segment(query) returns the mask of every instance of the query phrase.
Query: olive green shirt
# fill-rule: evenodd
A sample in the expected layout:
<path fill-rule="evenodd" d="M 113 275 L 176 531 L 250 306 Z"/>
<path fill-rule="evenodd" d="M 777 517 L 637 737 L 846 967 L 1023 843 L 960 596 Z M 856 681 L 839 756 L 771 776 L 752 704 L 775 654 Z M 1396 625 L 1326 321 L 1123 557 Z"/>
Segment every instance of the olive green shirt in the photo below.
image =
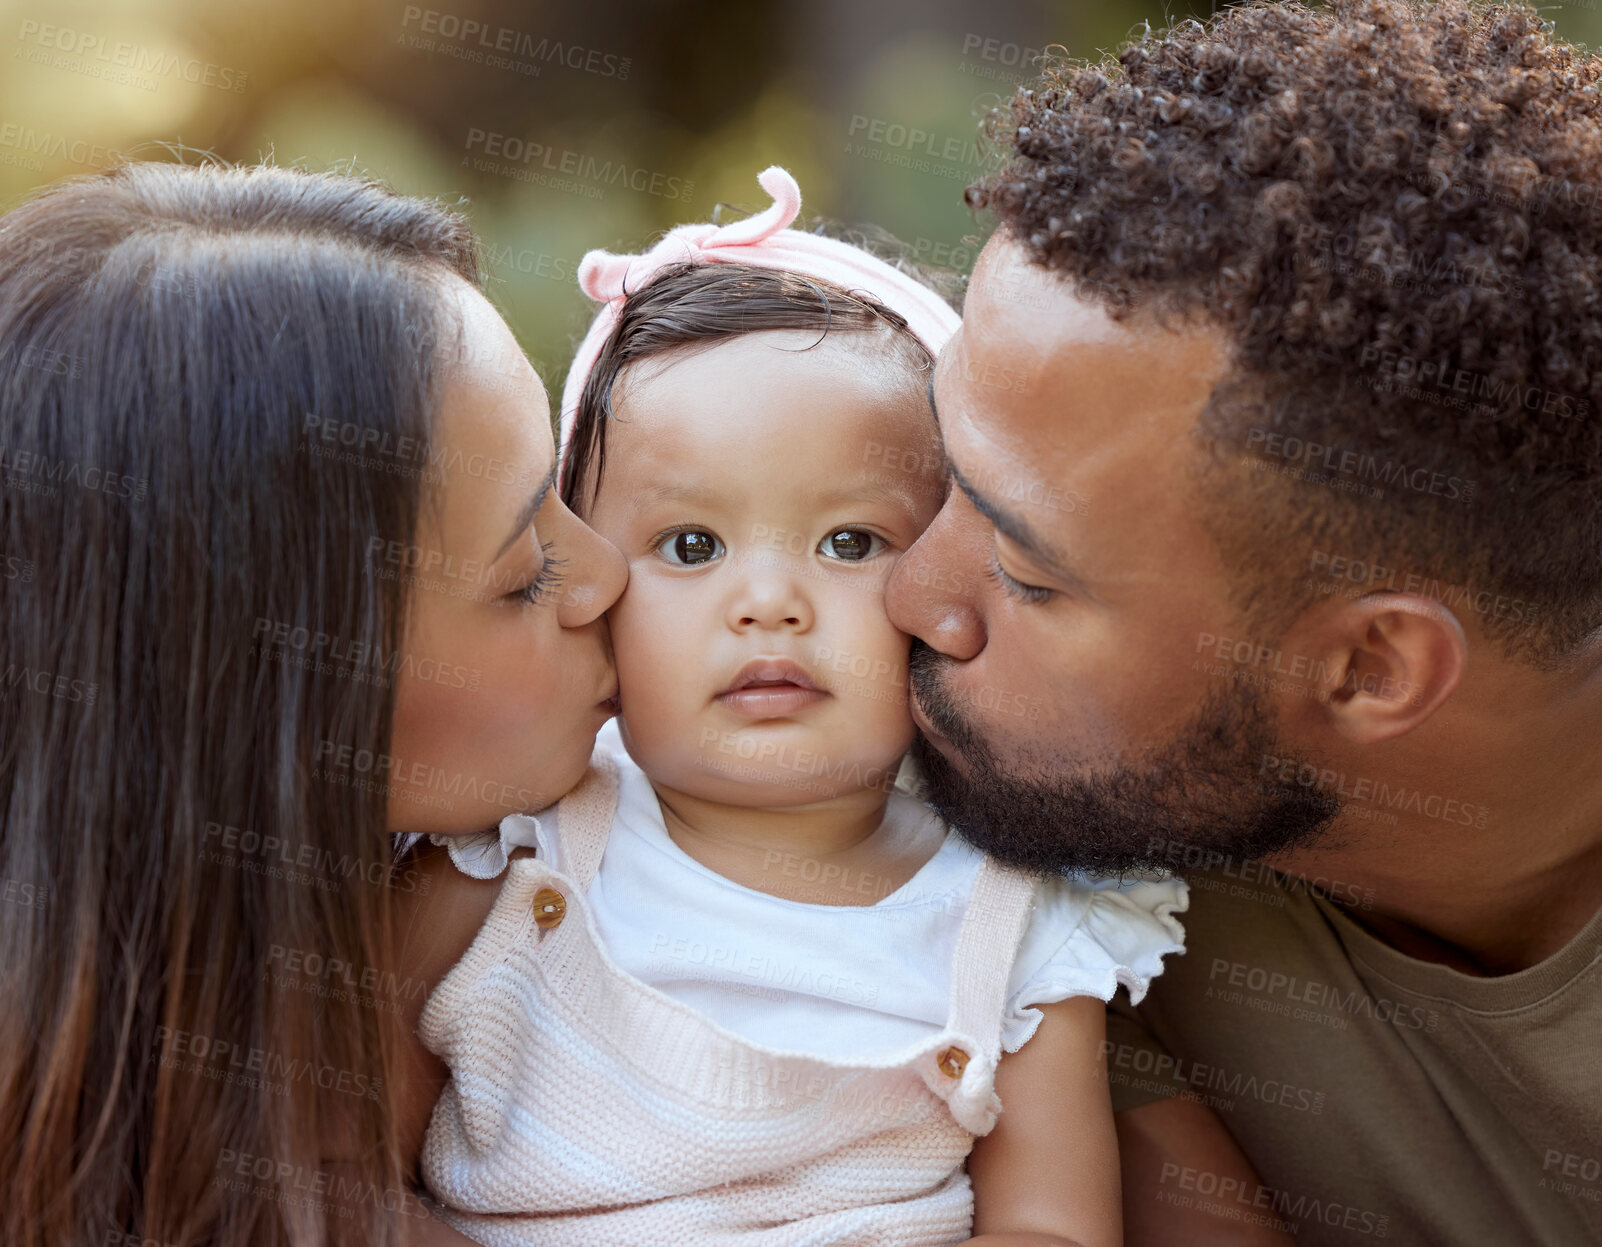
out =
<path fill-rule="evenodd" d="M 1108 1069 L 1115 1110 L 1182 1093 L 1215 1109 L 1255 1166 L 1261 1185 L 1249 1190 L 1206 1170 L 1164 1166 L 1158 1197 L 1182 1207 L 1207 1207 L 1244 1223 L 1279 1225 L 1305 1244 L 1397 1243 L 1509 1247 L 1602 1244 L 1602 912 L 1552 958 L 1519 973 L 1484 979 L 1402 955 L 1347 916 L 1372 904 L 1372 896 L 1339 881 L 1315 889 L 1247 861 L 1192 874 L 1185 956 L 1170 959 L 1138 1009 L 1119 997 L 1108 1016 Z"/>

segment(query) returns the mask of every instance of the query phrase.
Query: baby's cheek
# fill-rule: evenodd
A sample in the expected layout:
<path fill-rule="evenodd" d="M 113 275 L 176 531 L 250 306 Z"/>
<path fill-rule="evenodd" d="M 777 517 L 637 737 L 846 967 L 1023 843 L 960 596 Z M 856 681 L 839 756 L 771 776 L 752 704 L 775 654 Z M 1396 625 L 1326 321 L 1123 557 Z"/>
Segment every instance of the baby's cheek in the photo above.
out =
<path fill-rule="evenodd" d="M 821 679 L 842 695 L 843 702 L 865 712 L 873 709 L 878 721 L 894 720 L 897 707 L 905 714 L 908 684 L 907 667 L 911 638 L 893 627 L 875 601 L 871 610 L 865 610 L 863 601 L 839 603 L 841 607 L 855 607 L 852 619 L 843 611 L 835 616 L 842 626 L 828 630 L 814 642 L 814 657 Z"/>
<path fill-rule="evenodd" d="M 619 680 L 621 710 L 630 742 L 630 751 L 643 768 L 655 775 L 672 771 L 696 751 L 695 709 L 682 649 L 675 658 L 669 627 L 656 628 L 655 635 L 634 637 L 614 629 L 614 650 Z"/>

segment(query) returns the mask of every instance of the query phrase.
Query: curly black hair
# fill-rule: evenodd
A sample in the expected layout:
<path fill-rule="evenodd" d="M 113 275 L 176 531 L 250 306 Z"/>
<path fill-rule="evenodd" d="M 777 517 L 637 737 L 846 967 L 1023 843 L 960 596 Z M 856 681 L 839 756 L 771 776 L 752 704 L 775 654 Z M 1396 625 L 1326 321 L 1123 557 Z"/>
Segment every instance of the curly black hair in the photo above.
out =
<path fill-rule="evenodd" d="M 1327 7 L 1259 0 L 1143 37 L 1099 63 L 1057 61 L 1010 102 L 1009 164 L 967 192 L 1039 264 L 1122 319 L 1144 308 L 1164 324 L 1199 316 L 1226 331 L 1235 366 L 1196 424 L 1205 509 L 1244 606 L 1261 626 L 1283 626 L 1337 578 L 1343 588 L 1420 590 L 1471 610 L 1507 656 L 1554 667 L 1602 625 L 1602 134 L 1602 60 L 1557 38 L 1532 8 L 1470 0 L 1331 0 Z"/>

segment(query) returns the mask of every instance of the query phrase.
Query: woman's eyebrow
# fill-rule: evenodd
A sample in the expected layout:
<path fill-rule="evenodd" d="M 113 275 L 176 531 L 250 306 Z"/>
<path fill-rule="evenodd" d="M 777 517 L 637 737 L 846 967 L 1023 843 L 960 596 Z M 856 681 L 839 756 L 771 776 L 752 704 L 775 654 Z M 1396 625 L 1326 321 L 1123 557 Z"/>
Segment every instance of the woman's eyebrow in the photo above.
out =
<path fill-rule="evenodd" d="M 498 561 L 528 528 L 542 506 L 554 482 L 556 473 L 555 463 L 542 481 L 533 496 L 527 501 L 519 512 L 511 532 L 491 561 Z"/>

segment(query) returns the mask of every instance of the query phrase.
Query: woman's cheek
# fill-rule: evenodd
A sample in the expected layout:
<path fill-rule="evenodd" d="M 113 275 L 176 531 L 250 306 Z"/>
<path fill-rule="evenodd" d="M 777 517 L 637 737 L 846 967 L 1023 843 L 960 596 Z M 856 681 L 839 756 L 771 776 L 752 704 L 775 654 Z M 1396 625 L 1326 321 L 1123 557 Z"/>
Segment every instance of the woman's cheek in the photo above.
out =
<path fill-rule="evenodd" d="M 590 670 L 588 664 L 565 661 L 564 637 L 555 617 L 555 607 L 546 607 L 538 619 L 502 639 L 495 653 L 497 670 L 494 680 L 497 703 L 496 719 L 502 723 L 526 721 L 537 725 L 542 720 L 567 719 L 580 701 L 587 709 L 590 702 L 578 685 Z"/>
<path fill-rule="evenodd" d="M 471 739 L 493 731 L 497 736 L 539 720 L 542 712 L 559 715 L 562 703 L 556 694 L 564 675 L 555 645 L 554 613 L 548 629 L 521 615 L 532 608 L 510 603 L 471 634 L 458 639 L 454 669 L 439 672 L 439 684 L 423 693 L 428 712 L 448 721 L 457 737 Z"/>

